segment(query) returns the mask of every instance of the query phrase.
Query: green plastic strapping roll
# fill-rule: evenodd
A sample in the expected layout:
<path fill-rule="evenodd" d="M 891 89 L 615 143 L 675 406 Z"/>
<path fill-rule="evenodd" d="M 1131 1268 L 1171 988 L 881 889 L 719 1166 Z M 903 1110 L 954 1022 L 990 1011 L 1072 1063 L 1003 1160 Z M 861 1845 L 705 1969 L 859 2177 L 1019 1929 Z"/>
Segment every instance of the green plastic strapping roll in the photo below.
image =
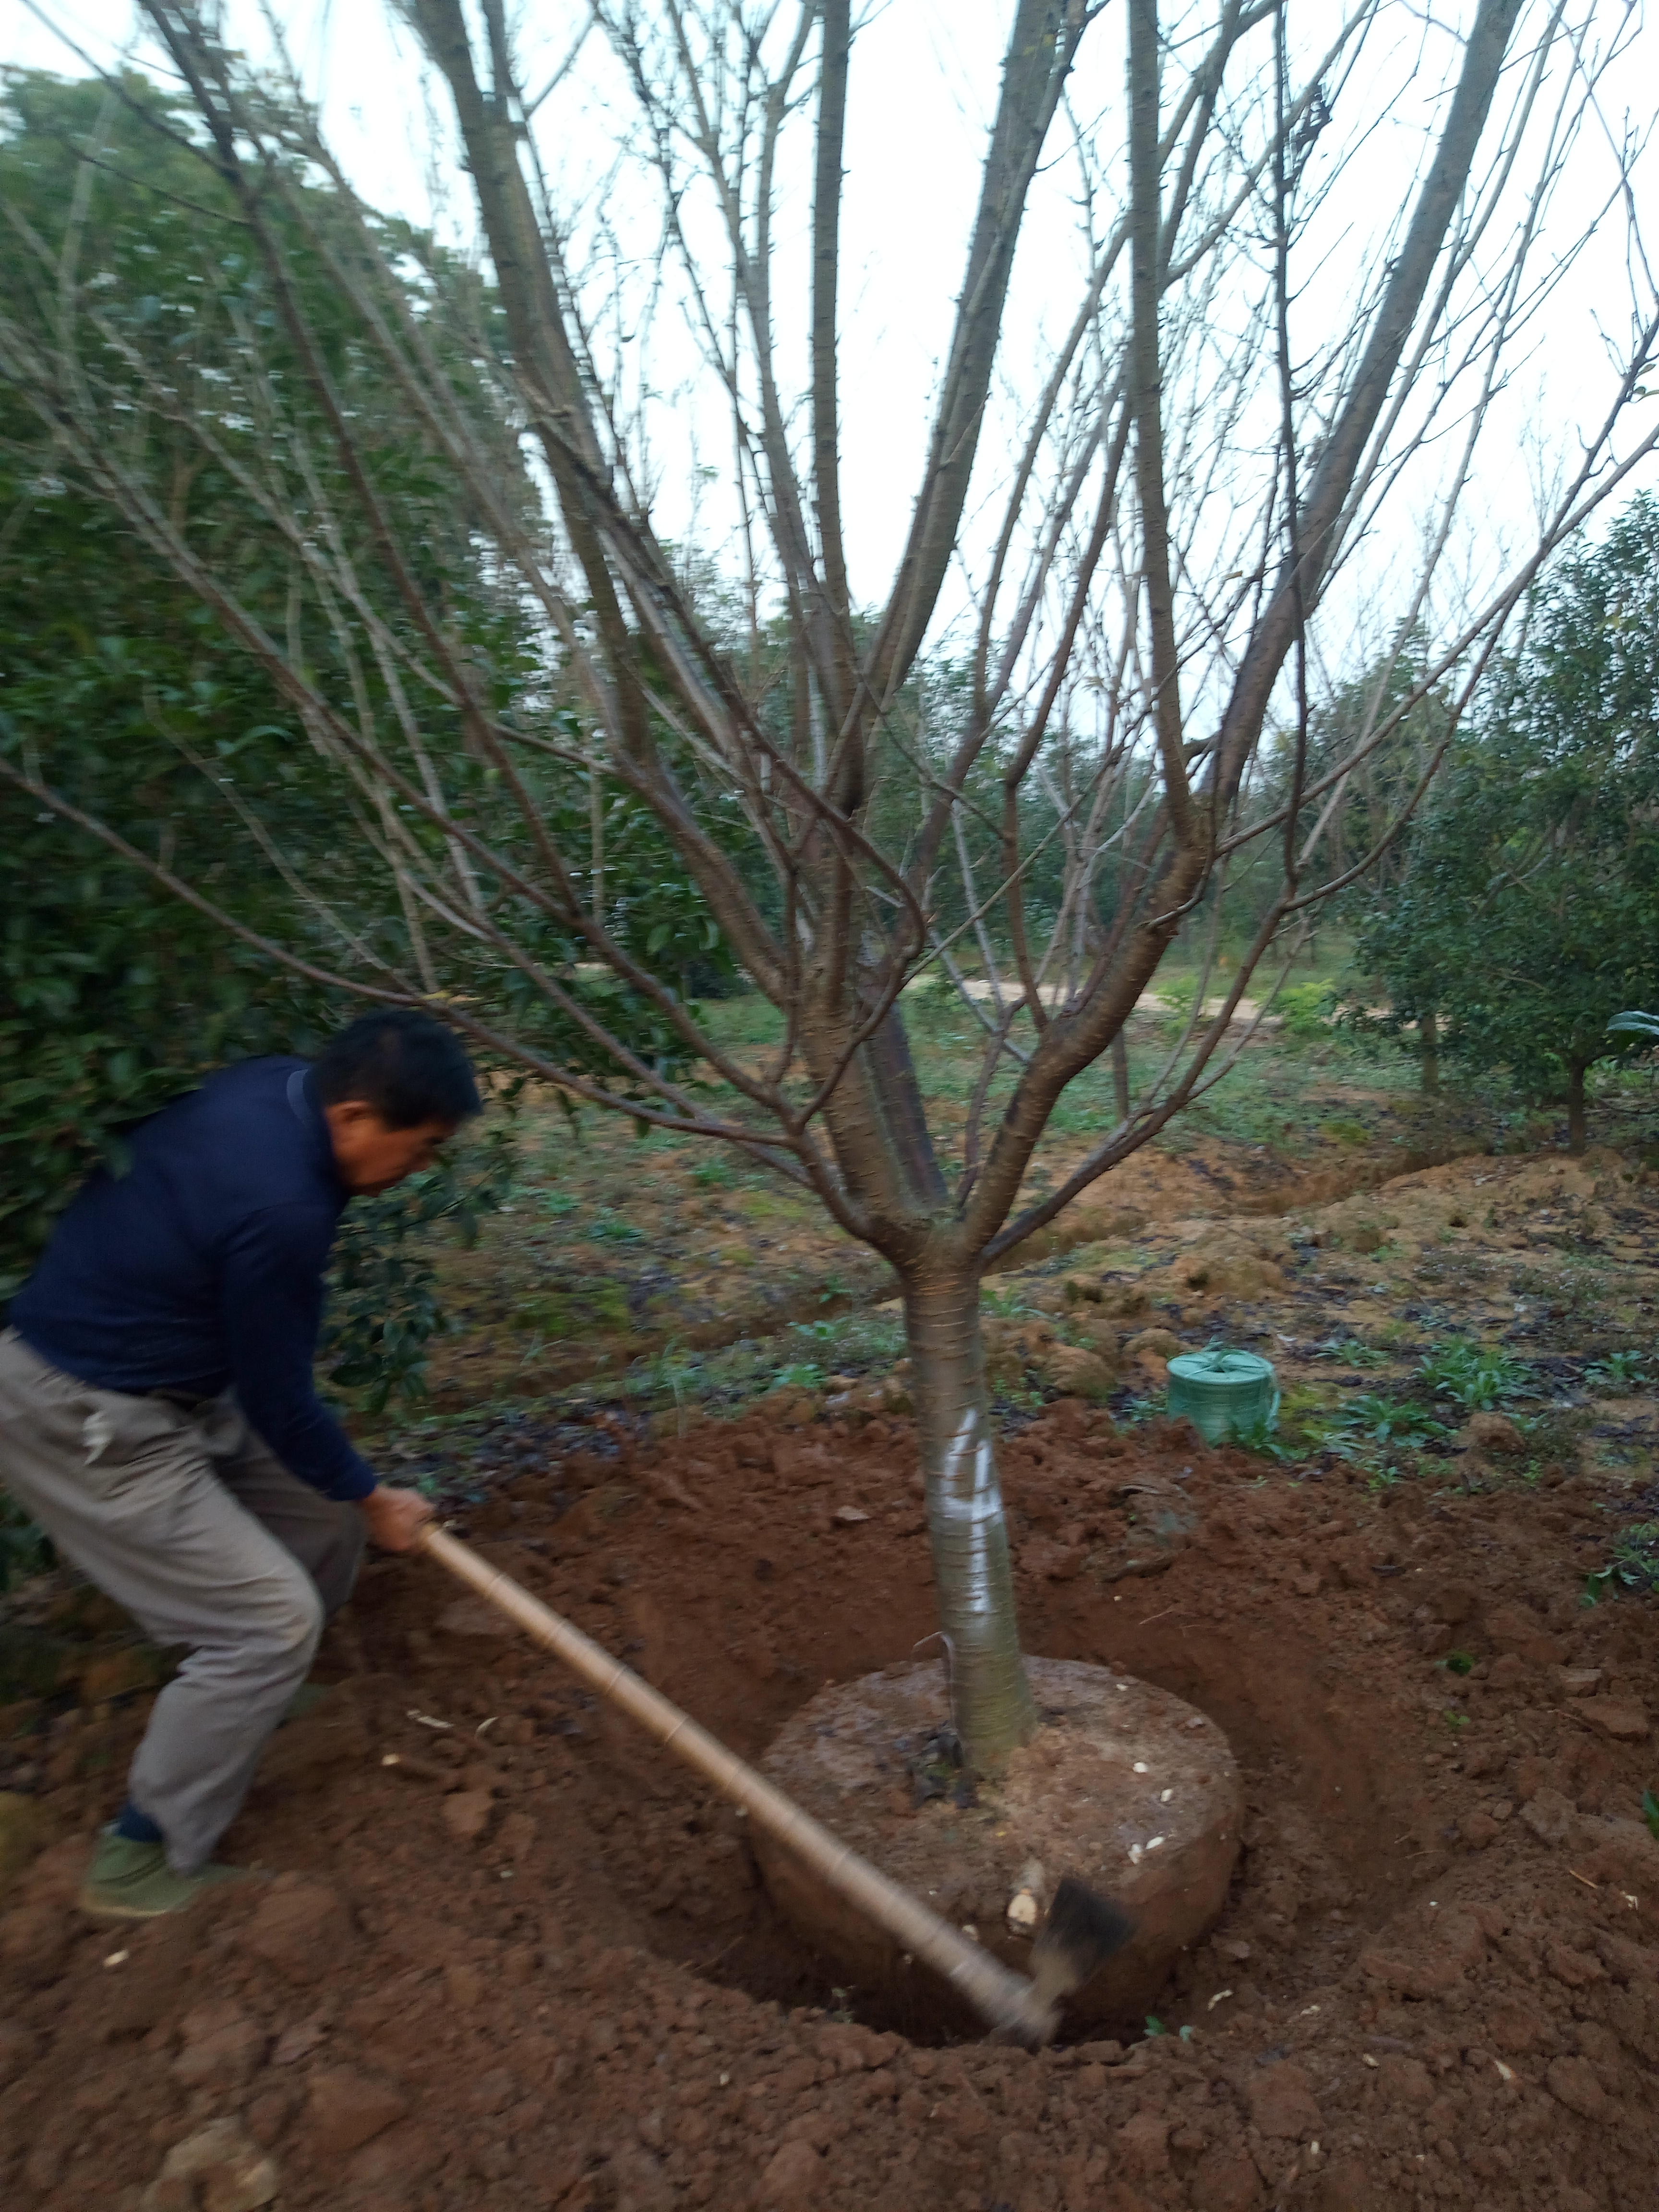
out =
<path fill-rule="evenodd" d="M 1249 1352 L 1214 1349 L 1176 1355 L 1169 1361 L 1168 1408 L 1171 1415 L 1188 1418 L 1210 1443 L 1224 1443 L 1237 1431 L 1273 1423 L 1280 1400 L 1272 1364 Z"/>

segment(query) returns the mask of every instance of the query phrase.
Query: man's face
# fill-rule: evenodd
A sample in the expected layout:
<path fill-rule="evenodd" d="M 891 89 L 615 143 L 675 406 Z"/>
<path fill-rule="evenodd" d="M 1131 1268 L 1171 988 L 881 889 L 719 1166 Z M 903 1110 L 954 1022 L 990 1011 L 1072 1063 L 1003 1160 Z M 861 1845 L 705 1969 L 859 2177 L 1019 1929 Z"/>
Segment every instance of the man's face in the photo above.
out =
<path fill-rule="evenodd" d="M 323 1109 L 329 1128 L 335 1165 L 342 1183 L 355 1194 L 374 1194 L 392 1188 L 409 1176 L 433 1164 L 441 1146 L 455 1133 L 456 1124 L 433 1121 L 405 1128 L 391 1128 L 374 1108 L 365 1102 L 345 1100 Z"/>

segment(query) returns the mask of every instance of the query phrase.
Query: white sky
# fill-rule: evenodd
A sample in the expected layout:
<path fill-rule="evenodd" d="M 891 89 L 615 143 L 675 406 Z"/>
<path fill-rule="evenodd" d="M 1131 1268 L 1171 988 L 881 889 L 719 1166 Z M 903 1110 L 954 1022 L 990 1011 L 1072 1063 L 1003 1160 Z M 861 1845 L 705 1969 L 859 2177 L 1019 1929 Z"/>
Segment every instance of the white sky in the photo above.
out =
<path fill-rule="evenodd" d="M 885 596 L 924 457 L 928 404 L 961 272 L 987 119 L 994 100 L 1010 0 L 885 0 L 856 42 L 850 92 L 842 296 L 844 506 L 855 596 L 867 604 Z M 441 100 L 428 103 L 411 36 L 377 0 L 274 0 L 306 84 L 320 106 L 325 134 L 367 198 L 423 222 L 431 218 L 434 170 L 453 191 L 454 173 Z M 1599 415 L 1607 387 L 1596 313 L 1619 319 L 1626 288 L 1622 221 L 1612 222 L 1554 300 L 1506 394 L 1507 421 L 1496 460 L 1475 489 L 1474 514 L 1497 536 L 1522 531 L 1528 503 L 1527 441 L 1570 453 L 1581 422 Z M 684 486 L 695 458 L 729 472 L 730 434 L 721 410 L 697 395 L 690 346 L 660 337 L 653 362 L 658 389 L 678 402 L 658 409 L 653 439 L 663 483 L 658 526 L 671 537 L 686 527 Z M 1069 318 L 1075 259 L 1063 232 L 1068 177 L 1058 170 L 1038 185 L 1013 296 L 1006 374 L 1030 373 L 1043 323 Z M 79 74 L 79 66 L 41 17 L 59 22 L 102 64 L 117 59 L 126 16 L 119 0 L 40 0 L 40 15 L 19 0 L 0 0 L 0 55 L 20 64 Z M 1367 201 L 1397 207 L 1408 191 L 1430 110 L 1413 93 L 1409 59 L 1397 31 L 1393 46 L 1367 57 L 1386 106 L 1364 156 Z M 538 123 L 543 154 L 556 180 L 574 188 L 606 157 L 600 125 L 618 117 L 593 40 L 583 59 L 585 108 L 553 101 Z M 563 52 L 586 11 L 579 0 L 525 0 L 520 42 L 527 84 Z M 803 323 L 805 264 L 788 252 L 807 215 L 806 179 L 786 169 L 780 181 L 781 326 Z M 1082 115 L 1117 105 L 1121 63 L 1116 22 L 1108 16 L 1072 87 Z M 1551 216 L 1564 240 L 1607 191 L 1613 170 L 1603 148 L 1586 143 Z M 1659 72 L 1653 31 L 1643 27 L 1618 82 L 1635 129 L 1650 127 Z M 230 18 L 253 52 L 264 44 L 254 0 L 231 0 Z M 442 228 L 466 222 L 465 192 L 454 191 L 438 217 Z M 1291 17 L 1323 35 L 1327 9 L 1304 0 Z M 1629 441 L 1651 426 L 1659 393 L 1634 412 Z M 1420 10 L 1401 10 L 1404 37 L 1427 38 Z M 1656 199 L 1651 157 L 1636 173 L 1638 196 Z M 1316 288 L 1298 308 L 1304 334 L 1318 309 Z M 723 528 L 723 494 L 716 490 L 704 524 Z M 1606 20 L 1626 21 L 1623 0 L 1607 0 Z M 1606 128 L 1617 138 L 1627 118 L 1608 111 Z"/>

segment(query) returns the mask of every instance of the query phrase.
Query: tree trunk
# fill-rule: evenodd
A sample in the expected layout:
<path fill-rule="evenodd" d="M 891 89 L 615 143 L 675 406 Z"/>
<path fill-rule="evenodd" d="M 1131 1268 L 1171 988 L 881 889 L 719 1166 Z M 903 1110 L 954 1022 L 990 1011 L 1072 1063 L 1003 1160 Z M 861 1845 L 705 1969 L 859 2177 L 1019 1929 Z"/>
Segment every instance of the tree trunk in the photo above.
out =
<path fill-rule="evenodd" d="M 1571 1156 L 1581 1156 L 1586 1149 L 1587 1135 L 1585 1085 L 1586 1063 L 1574 1061 L 1570 1067 L 1567 1103 L 1568 1108 L 1568 1151 Z"/>
<path fill-rule="evenodd" d="M 1437 1016 L 1431 1008 L 1420 1014 L 1418 1024 L 1421 1072 L 1421 1087 L 1425 1093 L 1432 1095 L 1439 1093 L 1440 1078 Z"/>
<path fill-rule="evenodd" d="M 988 1399 L 980 1321 L 978 1268 L 962 1255 L 933 1255 L 904 1279 L 905 1311 L 940 1625 L 950 1641 L 955 1723 L 969 1764 L 982 1773 L 995 1773 L 1036 1729 L 1036 1716 L 1020 1651 L 1009 1550 Z"/>

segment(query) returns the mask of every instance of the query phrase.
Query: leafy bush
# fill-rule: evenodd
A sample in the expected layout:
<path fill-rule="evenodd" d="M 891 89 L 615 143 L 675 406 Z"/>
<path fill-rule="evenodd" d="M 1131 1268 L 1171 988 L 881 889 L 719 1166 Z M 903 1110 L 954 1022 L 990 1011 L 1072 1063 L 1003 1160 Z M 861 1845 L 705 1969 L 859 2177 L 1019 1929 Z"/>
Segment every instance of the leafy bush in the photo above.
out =
<path fill-rule="evenodd" d="M 1183 1030 L 1191 1017 L 1197 1000 L 1198 979 L 1194 975 L 1159 975 L 1156 984 L 1156 993 L 1167 1009 L 1166 1021 L 1170 1027 Z"/>
<path fill-rule="evenodd" d="M 1297 1044 L 1329 1040 L 1334 1008 L 1334 998 L 1328 986 L 1320 981 L 1310 981 L 1286 987 L 1279 993 L 1272 1010 L 1281 1018 L 1283 1037 Z"/>
<path fill-rule="evenodd" d="M 483 1214 L 500 1206 L 511 1185 L 512 1129 L 498 1125 L 489 1129 L 455 1163 L 445 1161 L 390 1191 L 349 1207 L 343 1219 L 329 1279 L 329 1309 L 319 1365 L 330 1390 L 362 1412 L 379 1414 L 392 1401 L 416 1399 L 423 1394 L 428 1346 L 445 1323 L 430 1245 L 432 1232 L 443 1229 L 470 1247 Z"/>
<path fill-rule="evenodd" d="M 1569 1148 L 1581 1153 L 1586 1145 L 1587 1073 L 1597 1064 L 1650 1050 L 1654 1036 L 1625 1010 L 1659 998 L 1659 754 L 1652 738 L 1659 702 L 1659 501 L 1644 494 L 1618 517 L 1602 541 L 1565 557 L 1539 587 L 1519 651 L 1492 664 L 1469 730 L 1454 741 L 1427 809 L 1406 833 L 1404 876 L 1358 893 L 1354 988 L 1344 1019 L 1358 1033 L 1390 1036 L 1476 1071 L 1506 1070 L 1533 1100 L 1567 1105 Z M 1371 1014 L 1367 1003 L 1380 988 L 1390 1001 L 1386 1014 Z"/>

